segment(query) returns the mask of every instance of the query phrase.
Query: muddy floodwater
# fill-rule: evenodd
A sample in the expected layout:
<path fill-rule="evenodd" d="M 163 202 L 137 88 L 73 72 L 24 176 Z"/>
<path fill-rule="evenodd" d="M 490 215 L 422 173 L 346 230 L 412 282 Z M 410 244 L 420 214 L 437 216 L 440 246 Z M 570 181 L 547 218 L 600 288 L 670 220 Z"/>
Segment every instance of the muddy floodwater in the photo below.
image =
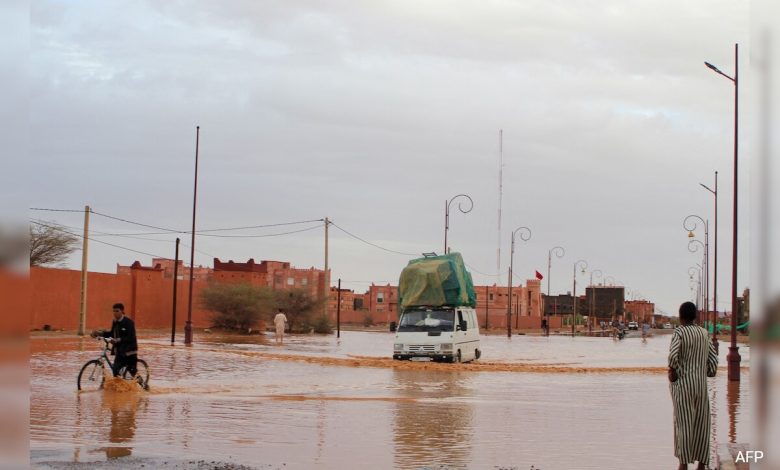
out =
<path fill-rule="evenodd" d="M 140 356 L 151 365 L 150 392 L 136 388 L 77 392 L 76 378 L 82 363 L 99 356 L 100 344 L 95 340 L 64 335 L 31 336 L 30 455 L 34 468 L 386 468 L 415 469 L 423 468 L 646 469 L 673 468 L 672 409 L 665 370 L 670 334 L 655 335 L 644 342 L 636 335 L 617 342 L 609 338 L 514 336 L 482 336 L 483 359 L 471 364 L 436 364 L 392 361 L 393 334 L 381 332 L 343 332 L 339 340 L 332 336 L 292 336 L 281 347 L 273 344 L 273 336 L 240 336 L 196 333 L 194 346 L 170 345 L 168 335 L 140 332 Z M 751 442 L 750 385 L 747 379 L 737 384 L 726 381 L 726 345 L 721 345 L 719 375 L 710 381 L 714 423 L 713 443 Z M 750 347 L 740 347 L 744 366 L 749 366 Z"/>

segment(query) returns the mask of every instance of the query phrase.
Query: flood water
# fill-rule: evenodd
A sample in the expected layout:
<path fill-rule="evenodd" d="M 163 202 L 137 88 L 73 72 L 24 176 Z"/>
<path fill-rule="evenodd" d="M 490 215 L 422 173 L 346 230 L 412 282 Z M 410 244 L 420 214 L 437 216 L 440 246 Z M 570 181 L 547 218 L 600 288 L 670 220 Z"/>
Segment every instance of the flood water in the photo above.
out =
<path fill-rule="evenodd" d="M 141 356 L 151 365 L 151 390 L 76 392 L 76 377 L 82 364 L 99 355 L 100 344 L 93 339 L 54 335 L 31 337 L 30 447 L 32 464 L 39 468 L 80 468 L 79 463 L 119 468 L 191 467 L 200 459 L 256 468 L 417 468 L 618 469 L 676 468 L 672 436 L 672 408 L 665 371 L 670 335 L 657 335 L 644 342 L 636 336 L 628 339 L 515 336 L 482 336 L 483 359 L 472 365 L 413 363 L 390 360 L 394 335 L 380 332 L 342 332 L 342 336 L 292 336 L 281 346 L 273 345 L 273 338 L 196 334 L 194 346 L 170 345 L 168 335 L 140 333 Z M 714 420 L 714 443 L 751 442 L 749 371 L 743 369 L 743 381 L 735 384 L 726 381 L 726 345 L 721 345 L 719 374 L 710 383 Z M 744 366 L 749 364 L 749 347 L 740 347 Z"/>

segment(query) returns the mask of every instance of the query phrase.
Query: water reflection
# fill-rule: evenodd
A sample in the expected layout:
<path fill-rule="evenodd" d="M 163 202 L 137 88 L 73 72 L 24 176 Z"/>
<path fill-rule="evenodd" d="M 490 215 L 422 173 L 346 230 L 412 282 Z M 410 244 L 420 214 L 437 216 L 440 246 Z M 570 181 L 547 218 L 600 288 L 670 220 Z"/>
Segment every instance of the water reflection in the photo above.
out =
<path fill-rule="evenodd" d="M 394 380 L 402 397 L 414 400 L 400 400 L 395 403 L 393 430 L 393 439 L 395 447 L 394 458 L 396 468 L 418 468 L 425 466 L 467 467 L 471 459 L 471 449 L 473 433 L 474 408 L 468 399 L 471 395 L 471 390 L 463 385 L 464 375 L 457 372 L 439 372 L 395 371 L 393 375 Z"/>
<path fill-rule="evenodd" d="M 729 432 L 728 434 L 730 443 L 736 443 L 736 437 L 737 417 L 739 409 L 740 396 L 740 381 L 735 381 L 727 380 L 727 405 L 729 421 Z"/>
<path fill-rule="evenodd" d="M 104 392 L 101 405 L 103 411 L 110 413 L 109 443 L 118 445 L 112 446 L 107 446 L 102 449 L 105 453 L 107 458 L 112 459 L 130 456 L 132 453 L 133 447 L 128 445 L 134 439 L 136 427 L 136 413 L 141 399 L 138 393 L 134 392 L 122 393 Z"/>

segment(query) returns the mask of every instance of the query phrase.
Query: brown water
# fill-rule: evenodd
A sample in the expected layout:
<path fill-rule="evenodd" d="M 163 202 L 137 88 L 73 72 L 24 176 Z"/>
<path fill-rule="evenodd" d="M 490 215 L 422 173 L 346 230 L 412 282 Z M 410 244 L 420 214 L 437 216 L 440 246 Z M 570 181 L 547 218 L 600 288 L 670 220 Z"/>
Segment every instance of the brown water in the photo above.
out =
<path fill-rule="evenodd" d="M 170 346 L 164 336 L 141 337 L 141 356 L 151 364 L 151 390 L 76 392 L 76 376 L 81 364 L 99 354 L 95 340 L 57 336 L 31 338 L 30 450 L 32 463 L 44 469 L 77 462 L 99 462 L 119 468 L 164 467 L 175 463 L 185 469 L 200 459 L 265 468 L 488 468 L 549 469 L 675 468 L 672 437 L 672 410 L 664 367 L 670 336 L 624 339 L 514 336 L 483 336 L 484 359 L 470 365 L 414 363 L 388 360 L 394 337 L 388 333 L 342 332 L 342 337 L 293 336 L 280 348 L 264 337 L 196 335 L 194 347 Z M 750 442 L 750 381 L 728 386 L 724 368 L 710 384 L 714 404 L 715 442 Z M 742 347 L 743 364 L 749 363 L 749 348 Z"/>

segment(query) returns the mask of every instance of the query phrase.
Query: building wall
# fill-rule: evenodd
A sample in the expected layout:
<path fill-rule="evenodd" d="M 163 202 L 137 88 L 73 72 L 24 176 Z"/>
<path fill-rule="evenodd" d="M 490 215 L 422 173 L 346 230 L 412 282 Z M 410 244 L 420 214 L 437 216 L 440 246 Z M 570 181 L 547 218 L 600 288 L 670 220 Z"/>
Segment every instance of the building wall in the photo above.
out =
<path fill-rule="evenodd" d="M 170 328 L 172 321 L 173 299 L 172 295 L 173 279 L 164 279 L 162 270 L 146 269 L 133 269 L 130 274 L 88 273 L 87 282 L 87 305 L 86 330 L 109 327 L 112 321 L 111 306 L 117 302 L 123 303 L 127 315 L 134 320 L 139 329 L 149 329 Z M 78 328 L 80 307 L 80 271 L 38 267 L 30 267 L 30 287 L 32 295 L 29 329 L 42 329 L 46 324 L 55 329 L 74 330 Z M 211 323 L 209 319 L 210 313 L 202 308 L 197 300 L 201 289 L 206 285 L 206 281 L 196 281 L 193 285 L 193 326 L 197 328 L 209 327 Z M 179 281 L 177 288 L 177 329 L 182 332 L 186 319 L 189 281 Z"/>
<path fill-rule="evenodd" d="M 632 301 L 625 301 L 625 305 L 626 317 L 629 321 L 632 320 L 640 322 L 645 322 L 652 323 L 655 312 L 654 303 L 644 300 L 636 300 Z"/>

